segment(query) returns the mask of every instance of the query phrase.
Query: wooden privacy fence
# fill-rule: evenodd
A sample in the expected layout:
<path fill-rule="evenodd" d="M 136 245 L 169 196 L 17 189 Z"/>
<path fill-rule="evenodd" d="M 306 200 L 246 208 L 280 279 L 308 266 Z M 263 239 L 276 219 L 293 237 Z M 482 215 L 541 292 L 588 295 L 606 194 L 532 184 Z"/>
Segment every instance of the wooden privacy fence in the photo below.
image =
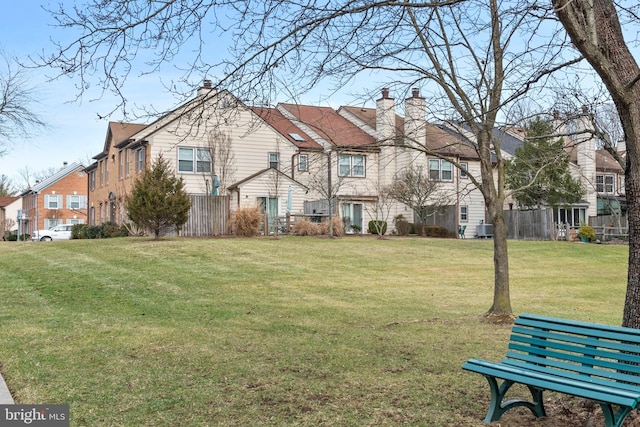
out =
<path fill-rule="evenodd" d="M 228 222 L 230 214 L 229 209 L 229 196 L 190 195 L 191 203 L 191 207 L 188 220 L 181 230 L 181 235 L 187 237 L 195 237 L 218 236 L 228 234 Z"/>
<path fill-rule="evenodd" d="M 507 238 L 521 240 L 557 240 L 558 236 L 554 222 L 553 211 L 550 209 L 537 209 L 524 211 L 516 210 L 510 210 L 504 211 L 504 215 L 507 228 Z"/>

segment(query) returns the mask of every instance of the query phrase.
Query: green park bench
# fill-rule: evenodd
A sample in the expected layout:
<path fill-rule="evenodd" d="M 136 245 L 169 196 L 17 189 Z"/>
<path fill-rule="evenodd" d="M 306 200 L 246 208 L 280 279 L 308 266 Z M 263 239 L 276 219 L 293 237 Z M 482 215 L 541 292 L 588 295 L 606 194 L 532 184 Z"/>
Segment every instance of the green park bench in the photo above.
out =
<path fill-rule="evenodd" d="M 543 401 L 543 391 L 548 390 L 590 399 L 601 405 L 607 427 L 621 427 L 624 420 L 640 401 L 640 330 L 636 329 L 603 325 L 527 314 L 522 314 L 516 320 L 512 329 L 506 357 L 500 363 L 471 359 L 464 363 L 463 369 L 484 375 L 490 385 L 491 399 L 485 423 L 496 421 L 509 409 L 522 406 L 529 409 L 538 417 L 546 416 Z M 515 399 L 503 402 L 505 396 L 512 385 L 517 383 L 527 385 L 533 401 Z M 498 384 L 498 378 L 503 382 Z"/>

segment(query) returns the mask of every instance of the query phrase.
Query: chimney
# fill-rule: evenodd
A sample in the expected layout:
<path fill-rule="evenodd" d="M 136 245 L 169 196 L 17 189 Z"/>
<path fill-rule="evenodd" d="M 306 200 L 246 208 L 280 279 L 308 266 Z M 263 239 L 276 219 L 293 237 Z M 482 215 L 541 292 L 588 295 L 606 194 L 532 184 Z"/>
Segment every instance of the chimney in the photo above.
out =
<path fill-rule="evenodd" d="M 389 88 L 382 88 L 382 97 L 376 101 L 376 130 L 378 142 L 382 144 L 388 144 L 393 143 L 395 136 L 395 112 L 394 99 L 389 97 Z"/>
<path fill-rule="evenodd" d="M 213 89 L 212 85 L 212 81 L 209 79 L 204 79 L 202 87 L 198 88 L 197 95 L 200 96 L 205 95 L 212 91 Z"/>
<path fill-rule="evenodd" d="M 66 168 L 68 166 L 68 162 L 64 161 L 63 164 L 63 168 Z"/>
<path fill-rule="evenodd" d="M 405 123 L 404 128 L 406 141 L 405 142 L 407 145 L 424 146 L 426 142 L 426 103 L 425 98 L 421 97 L 418 88 L 413 88 L 411 97 L 405 100 Z"/>

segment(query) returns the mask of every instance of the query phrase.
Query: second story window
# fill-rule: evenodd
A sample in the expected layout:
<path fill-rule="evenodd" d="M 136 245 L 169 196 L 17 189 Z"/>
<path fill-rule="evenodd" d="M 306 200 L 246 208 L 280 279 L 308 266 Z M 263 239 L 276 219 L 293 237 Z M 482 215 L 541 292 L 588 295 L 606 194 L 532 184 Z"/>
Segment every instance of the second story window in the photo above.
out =
<path fill-rule="evenodd" d="M 273 153 L 269 153 L 269 168 L 279 169 L 279 156 L 277 152 L 271 152 Z"/>
<path fill-rule="evenodd" d="M 178 150 L 178 172 L 203 173 L 210 173 L 212 169 L 211 155 L 208 149 L 198 148 L 192 148 L 180 147 Z"/>
<path fill-rule="evenodd" d="M 136 172 L 140 172 L 144 171 L 145 167 L 145 148 L 141 147 L 134 152 L 134 156 L 135 170 Z"/>
<path fill-rule="evenodd" d="M 429 179 L 433 181 L 453 181 L 453 164 L 445 160 L 431 158 L 433 159 L 429 159 Z"/>
<path fill-rule="evenodd" d="M 89 172 L 89 186 L 91 191 L 95 190 L 96 178 L 96 174 L 95 169 Z"/>
<path fill-rule="evenodd" d="M 302 154 L 298 155 L 298 171 L 302 171 L 304 172 L 308 171 L 308 156 L 305 154 Z"/>
<path fill-rule="evenodd" d="M 611 174 L 607 175 L 596 175 L 596 190 L 598 193 L 613 194 L 615 191 L 615 179 L 614 175 Z"/>
<path fill-rule="evenodd" d="M 467 175 L 468 169 L 468 163 L 466 162 L 461 162 L 460 164 L 461 168 L 459 171 L 459 177 L 462 179 L 467 179 L 468 177 L 468 173 Z"/>
<path fill-rule="evenodd" d="M 355 177 L 365 177 L 365 155 L 350 155 L 340 154 L 338 158 L 338 172 L 339 176 L 344 177 L 348 176 Z"/>
<path fill-rule="evenodd" d="M 46 195 L 45 196 L 45 208 L 48 209 L 58 209 L 62 208 L 61 197 L 61 195 L 52 194 L 48 194 Z"/>
<path fill-rule="evenodd" d="M 67 198 L 67 208 L 72 209 L 86 209 L 87 205 L 86 196 L 76 195 L 68 195 Z"/>
<path fill-rule="evenodd" d="M 124 158 L 122 150 L 121 149 L 118 153 L 118 175 L 119 179 L 122 179 L 123 177 L 123 170 L 124 172 L 123 162 Z"/>

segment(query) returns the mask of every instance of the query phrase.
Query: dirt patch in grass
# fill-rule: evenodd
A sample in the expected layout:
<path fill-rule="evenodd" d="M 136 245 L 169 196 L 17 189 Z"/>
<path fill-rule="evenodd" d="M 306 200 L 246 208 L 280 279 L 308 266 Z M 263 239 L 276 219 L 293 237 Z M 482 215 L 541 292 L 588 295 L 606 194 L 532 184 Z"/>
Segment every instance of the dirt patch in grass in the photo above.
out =
<path fill-rule="evenodd" d="M 545 402 L 545 408 L 548 416 L 544 418 L 537 418 L 528 410 L 524 408 L 518 408 L 508 412 L 498 421 L 488 424 L 492 427 L 526 427 L 530 426 L 559 427 L 600 427 L 605 425 L 603 415 L 598 404 L 592 401 L 578 398 L 572 396 L 550 393 Z M 640 427 L 640 415 L 637 411 L 633 411 L 627 418 L 623 424 L 623 427 Z"/>

